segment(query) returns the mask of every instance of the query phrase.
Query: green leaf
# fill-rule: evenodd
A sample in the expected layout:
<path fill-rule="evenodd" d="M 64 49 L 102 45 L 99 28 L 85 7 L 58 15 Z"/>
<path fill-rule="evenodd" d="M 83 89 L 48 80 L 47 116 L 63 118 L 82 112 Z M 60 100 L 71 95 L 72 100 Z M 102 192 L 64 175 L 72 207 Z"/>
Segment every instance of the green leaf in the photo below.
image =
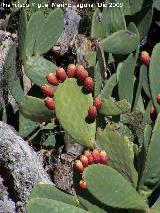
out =
<path fill-rule="evenodd" d="M 159 154 L 160 150 L 159 135 L 160 118 L 160 114 L 158 114 L 154 128 L 152 132 L 152 135 L 150 143 L 148 149 L 147 158 L 146 160 L 144 172 L 139 184 L 139 190 L 140 192 L 145 198 L 151 195 L 151 194 L 160 184 L 160 166 L 159 168 L 160 161 Z"/>
<path fill-rule="evenodd" d="M 37 122 L 31 120 L 24 117 L 24 116 L 20 111 L 19 116 L 19 134 L 20 136 L 25 138 L 32 133 L 35 129 L 39 127 L 40 124 Z"/>
<path fill-rule="evenodd" d="M 140 71 L 139 79 L 138 86 L 136 93 L 136 95 L 133 105 L 133 111 L 136 110 L 138 103 L 139 98 L 141 97 L 141 92 L 143 84 L 143 83 L 145 76 L 147 69 L 146 71 L 146 66 L 144 65 L 142 65 Z"/>
<path fill-rule="evenodd" d="M 56 143 L 56 139 L 54 134 L 50 134 L 46 140 L 44 141 L 42 145 L 46 147 L 50 146 L 55 147 Z"/>
<path fill-rule="evenodd" d="M 124 0 L 116 0 L 117 3 L 123 4 L 122 8 L 122 12 L 123 11 L 125 15 L 132 15 L 136 13 L 141 10 L 143 4 L 143 0 L 136 1 Z"/>
<path fill-rule="evenodd" d="M 117 77 L 115 72 L 110 78 L 105 81 L 105 84 L 103 89 L 99 95 L 100 98 L 107 98 L 105 99 L 112 97 L 112 94 L 113 90 L 117 84 Z"/>
<path fill-rule="evenodd" d="M 62 32 L 64 27 L 64 19 L 62 10 L 59 7 L 52 12 L 50 13 L 45 22 L 42 26 L 40 31 L 37 37 L 35 45 L 35 52 L 37 55 L 41 55 L 44 53 L 45 53 L 56 43 Z"/>
<path fill-rule="evenodd" d="M 17 70 L 16 59 L 17 55 L 16 53 L 17 49 L 15 43 L 10 49 L 8 53 L 7 58 L 5 62 L 5 71 L 7 74 L 7 79 L 8 87 L 12 95 L 18 104 L 20 104 L 24 97 L 24 94 L 23 89 L 22 89 L 20 80 L 17 74 Z"/>
<path fill-rule="evenodd" d="M 84 210 L 68 204 L 66 204 L 62 202 L 54 200 L 43 198 L 36 198 L 29 200 L 29 201 L 26 206 L 27 212 L 28 213 L 63 213 L 61 212 L 70 213 L 84 213 L 88 212 Z"/>
<path fill-rule="evenodd" d="M 149 74 L 147 66 L 144 65 L 143 70 L 144 70 L 143 79 L 143 87 L 144 91 L 149 98 L 151 98 L 150 87 L 149 83 L 149 79 L 148 74 L 149 76 L 148 72 Z"/>
<path fill-rule="evenodd" d="M 115 170 L 113 168 L 98 164 L 99 165 L 94 165 L 87 167 L 83 173 L 83 179 L 86 180 L 89 192 L 100 201 L 105 204 L 112 207 L 116 208 L 129 209 L 142 210 L 146 210 L 146 206 L 144 201 L 143 200 L 136 191 L 125 179 L 125 178 Z"/>
<path fill-rule="evenodd" d="M 110 53 L 121 55 L 126 55 L 134 51 L 138 47 L 139 43 L 139 35 L 136 26 L 132 23 L 131 22 L 127 30 L 121 30 L 114 33 L 109 36 L 101 41 L 100 43 L 104 51 Z"/>
<path fill-rule="evenodd" d="M 38 98 L 37 98 L 30 96 L 25 96 L 23 101 L 22 102 L 20 106 L 20 111 L 23 115 L 24 116 L 29 119 L 38 122 L 42 122 L 50 120 L 53 116 L 54 115 L 52 110 L 46 109 L 48 108 L 44 105 L 44 101 Z"/>
<path fill-rule="evenodd" d="M 66 193 L 65 193 L 57 188 L 53 185 L 49 184 L 38 184 L 37 186 L 33 188 L 30 194 L 29 199 L 29 200 L 37 198 L 45 198 L 54 200 L 63 202 L 71 205 L 78 206 L 79 204 L 79 202 L 77 198 Z"/>
<path fill-rule="evenodd" d="M 40 11 L 36 12 L 31 16 L 31 17 L 29 21 L 27 26 L 26 43 L 26 55 L 28 56 L 32 56 L 34 52 L 34 48 L 37 37 L 45 20 L 45 18 L 44 14 Z"/>
<path fill-rule="evenodd" d="M 160 82 L 159 84 L 160 74 L 159 70 L 160 64 L 159 56 L 160 48 L 160 43 L 156 44 L 152 52 L 151 60 L 149 70 L 149 78 L 151 93 L 153 104 L 155 107 L 157 112 L 160 112 L 160 105 L 158 105 L 157 100 L 157 95 L 160 94 Z"/>
<path fill-rule="evenodd" d="M 153 7 L 160 11 L 160 1 L 158 0 L 154 0 L 153 5 Z"/>
<path fill-rule="evenodd" d="M 94 77 L 94 94 L 96 98 L 99 94 L 101 90 L 103 79 L 101 74 L 100 65 L 98 61 L 95 68 Z"/>
<path fill-rule="evenodd" d="M 32 82 L 39 86 L 41 86 L 48 83 L 47 79 L 46 78 L 48 73 L 53 72 L 51 73 L 55 73 L 56 69 L 57 68 L 55 64 L 41 57 L 37 57 L 33 56 L 34 57 L 29 57 L 26 63 L 25 70 L 26 75 L 32 80 Z"/>
<path fill-rule="evenodd" d="M 110 115 L 114 116 L 126 113 L 130 111 L 130 104 L 125 100 L 117 101 L 117 102 L 110 98 L 111 99 L 103 99 L 102 106 L 100 112 L 100 113 L 105 115 L 108 116 L 112 116 Z"/>
<path fill-rule="evenodd" d="M 35 138 L 41 131 L 46 130 L 52 130 L 57 126 L 53 123 L 48 123 L 47 125 L 43 126 L 29 138 L 29 141 L 32 141 L 34 138 L 35 140 Z"/>
<path fill-rule="evenodd" d="M 149 30 L 151 25 L 152 21 L 153 14 L 152 1 L 144 0 L 143 6 L 140 11 L 135 14 L 135 15 L 130 18 L 130 20 L 136 24 L 138 30 L 140 35 L 140 39 L 142 40 L 145 36 L 147 36 Z"/>
<path fill-rule="evenodd" d="M 136 171 L 134 167 L 134 158 L 133 145 L 129 140 L 127 137 L 124 137 L 119 134 L 115 131 L 111 129 L 110 128 L 108 125 L 104 131 L 102 131 L 99 129 L 98 129 L 96 137 L 96 141 L 97 145 L 101 150 L 105 150 L 107 153 L 109 157 L 109 165 L 114 168 L 124 176 L 129 182 L 133 184 L 134 187 L 136 187 L 137 183 L 138 176 Z"/>
<path fill-rule="evenodd" d="M 95 8 L 97 9 L 95 10 L 92 18 L 91 33 L 91 37 L 97 37 L 101 39 L 103 39 L 105 36 L 105 29 L 103 25 L 103 22 L 101 18 L 102 18 L 102 14 L 99 8 Z"/>
<path fill-rule="evenodd" d="M 19 16 L 18 31 L 18 47 L 20 58 L 24 63 L 26 59 L 25 47 L 26 49 L 26 39 L 27 23 L 27 17 L 24 9 L 25 8 L 21 9 Z"/>
<path fill-rule="evenodd" d="M 137 49 L 136 53 L 131 53 L 128 57 L 119 68 L 119 74 L 118 91 L 120 100 L 125 99 L 132 105 L 133 97 L 134 84 L 135 80 L 134 72 L 137 60 L 139 49 Z"/>
<path fill-rule="evenodd" d="M 126 24 L 125 20 L 124 15 L 120 7 L 112 7 L 112 9 L 109 7 L 105 7 L 104 6 L 102 15 L 103 19 L 102 18 L 103 22 L 103 27 L 105 30 L 105 37 L 107 37 L 113 33 L 118 31 L 121 30 L 125 30 L 126 28 Z M 108 1 L 109 0 L 105 1 L 109 4 L 111 3 L 115 3 L 116 2 L 112 0 Z"/>
<path fill-rule="evenodd" d="M 82 86 L 78 86 L 77 81 L 76 79 L 71 79 L 68 78 L 65 82 L 59 85 L 55 93 L 56 109 L 55 107 L 56 115 L 60 123 L 67 133 L 75 139 L 77 143 L 79 143 L 84 146 L 93 147 L 95 143 L 95 136 L 96 126 L 95 122 L 90 123 L 88 122 L 87 121 L 88 110 L 89 106 L 93 103 L 93 99 L 91 94 L 87 94 L 83 93 L 83 89 Z"/>

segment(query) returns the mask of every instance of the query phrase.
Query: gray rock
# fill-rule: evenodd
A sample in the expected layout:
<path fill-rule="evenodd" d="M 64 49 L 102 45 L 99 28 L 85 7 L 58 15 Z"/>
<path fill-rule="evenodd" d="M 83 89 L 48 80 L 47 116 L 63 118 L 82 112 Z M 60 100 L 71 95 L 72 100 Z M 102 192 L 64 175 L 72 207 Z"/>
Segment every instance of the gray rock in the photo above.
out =
<path fill-rule="evenodd" d="M 16 212 L 15 205 L 15 203 L 10 199 L 7 189 L 8 191 L 7 187 L 4 186 L 3 182 L 4 182 L 2 178 L 0 176 L 0 213 L 5 212 L 9 213 L 13 213 Z"/>
<path fill-rule="evenodd" d="M 42 165 L 42 161 L 35 151 L 29 146 L 28 142 L 17 136 L 15 130 L 10 126 L 2 122 L 0 122 L 0 166 L 1 164 L 0 174 L 3 179 L 7 180 L 7 186 L 9 185 L 11 191 L 15 192 L 14 193 L 15 198 L 14 199 L 19 201 L 23 204 L 25 203 L 29 195 L 32 188 L 40 181 L 44 182 L 45 183 L 53 184 L 50 179 L 48 175 L 44 169 Z M 1 204 L 1 206 L 4 205 L 4 198 L 2 201 L 0 196 Z M 7 201 L 10 202 L 10 200 Z"/>
<path fill-rule="evenodd" d="M 63 55 L 67 53 L 68 53 L 69 49 L 72 48 L 75 38 L 78 34 L 79 25 L 81 20 L 81 16 L 77 14 L 76 8 L 74 7 L 70 8 L 66 8 L 64 16 L 64 31 L 60 37 L 56 45 L 57 46 L 54 46 L 53 50 L 59 54 L 59 55 Z"/>

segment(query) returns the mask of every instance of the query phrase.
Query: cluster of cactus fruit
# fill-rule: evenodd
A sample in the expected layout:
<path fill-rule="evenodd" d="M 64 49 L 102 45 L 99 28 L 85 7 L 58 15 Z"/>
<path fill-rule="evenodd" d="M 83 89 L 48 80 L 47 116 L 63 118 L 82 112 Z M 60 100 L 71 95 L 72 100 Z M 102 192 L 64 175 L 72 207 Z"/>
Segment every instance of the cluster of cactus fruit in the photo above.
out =
<path fill-rule="evenodd" d="M 48 109 L 53 110 L 55 109 L 55 100 L 53 99 L 54 95 L 55 92 L 53 87 L 51 86 L 57 86 L 68 78 L 76 78 L 78 84 L 83 85 L 84 88 L 86 92 L 92 92 L 94 88 L 94 83 L 92 78 L 88 76 L 88 72 L 87 71 L 84 67 L 83 65 L 78 65 L 77 68 L 74 64 L 70 64 L 67 68 L 67 71 L 60 67 L 56 69 L 56 74 L 50 73 L 47 76 L 47 80 L 50 85 L 46 84 L 41 87 L 43 94 L 47 95 L 49 97 L 46 97 L 44 101 L 45 105 Z M 102 100 L 98 98 L 95 98 L 93 102 L 93 105 L 89 107 L 88 112 L 88 116 L 89 118 L 94 120 L 96 118 L 97 114 L 97 113 L 101 108 L 102 104 Z"/>
<path fill-rule="evenodd" d="M 80 156 L 80 160 L 76 160 L 75 164 L 75 168 L 81 175 L 84 171 L 84 169 L 90 165 L 95 164 L 99 164 L 97 163 L 104 164 L 108 164 L 108 160 L 109 160 L 107 153 L 103 150 L 100 151 L 99 149 L 94 149 L 93 151 L 87 150 L 84 151 L 84 154 Z M 86 181 L 82 180 L 80 180 L 79 185 L 81 189 L 87 189 L 87 185 Z"/>

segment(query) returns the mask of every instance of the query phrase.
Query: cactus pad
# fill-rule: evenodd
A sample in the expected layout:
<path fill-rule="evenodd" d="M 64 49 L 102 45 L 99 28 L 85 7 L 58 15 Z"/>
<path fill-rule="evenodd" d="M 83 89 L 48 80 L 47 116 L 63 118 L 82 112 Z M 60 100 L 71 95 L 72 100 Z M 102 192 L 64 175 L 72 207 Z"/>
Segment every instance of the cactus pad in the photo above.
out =
<path fill-rule="evenodd" d="M 159 70 L 160 64 L 160 54 L 159 56 L 160 48 L 160 43 L 158 43 L 154 48 L 152 53 L 150 65 L 149 70 L 149 77 L 151 93 L 152 98 L 153 102 L 153 104 L 158 112 L 160 112 L 160 107 L 157 103 L 157 95 L 160 94 L 160 82 L 159 84 L 160 74 Z"/>
<path fill-rule="evenodd" d="M 48 83 L 46 77 L 49 72 L 55 73 L 56 69 L 57 68 L 55 64 L 41 57 L 37 57 L 35 56 L 33 57 L 29 57 L 26 63 L 25 70 L 26 75 L 32 80 L 32 82 L 39 86 L 41 86 Z"/>
<path fill-rule="evenodd" d="M 125 180 L 125 178 L 115 170 L 113 168 L 98 164 L 99 165 L 94 165 L 87 167 L 83 173 L 83 178 L 87 183 L 88 189 L 89 191 L 92 195 L 103 203 L 109 206 L 118 208 L 129 209 L 142 210 L 146 210 L 146 206 L 144 201 L 143 200 L 133 187 Z"/>
<path fill-rule="evenodd" d="M 27 212 L 28 213 L 59 213 L 57 212 L 62 213 L 62 212 L 69 213 L 84 213 L 88 212 L 84 210 L 68 204 L 58 201 L 50 199 L 44 198 L 36 198 L 29 200 L 29 201 L 26 206 Z"/>
<path fill-rule="evenodd" d="M 102 131 L 99 129 L 98 129 L 96 137 L 96 141 L 97 145 L 101 150 L 105 150 L 108 153 L 109 157 L 109 165 L 110 165 L 123 175 L 128 181 L 132 183 L 135 188 L 137 185 L 137 173 L 134 167 L 134 157 L 133 146 L 129 139 L 122 136 L 118 133 L 110 128 L 108 125 L 104 131 Z"/>
<path fill-rule="evenodd" d="M 139 43 L 139 34 L 138 34 L 136 26 L 132 23 L 131 23 L 128 28 L 128 30 L 121 30 L 114 33 L 109 36 L 101 41 L 101 45 L 105 52 L 122 55 L 126 55 L 132 52 L 138 47 Z"/>
<path fill-rule="evenodd" d="M 102 107 L 101 108 L 100 113 L 103 114 L 107 116 L 111 116 L 111 115 L 113 116 L 122 114 L 126 113 L 130 111 L 130 105 L 126 100 L 122 100 L 117 102 L 110 98 L 111 99 L 103 99 Z"/>
<path fill-rule="evenodd" d="M 140 182 L 139 188 L 142 194 L 146 197 L 148 197 L 157 186 L 159 186 L 160 178 L 160 166 L 159 168 L 160 161 L 159 154 L 160 150 L 159 135 L 160 117 L 160 113 L 157 118 L 156 123 L 152 132 L 152 135 L 150 143 L 148 149 L 147 157 L 145 165 L 145 167 L 142 178 Z"/>
<path fill-rule="evenodd" d="M 54 46 L 57 41 L 63 31 L 64 26 L 64 22 L 63 11 L 59 8 L 57 8 L 49 14 L 46 20 L 42 26 L 40 31 L 37 37 L 35 45 L 35 53 L 38 55 L 40 55 L 46 52 Z"/>
<path fill-rule="evenodd" d="M 46 108 L 46 106 L 44 104 L 43 100 L 30 96 L 25 96 L 20 106 L 20 111 L 25 117 L 30 119 L 34 121 L 41 122 L 47 121 L 51 119 L 53 116 L 53 111 Z"/>
<path fill-rule="evenodd" d="M 41 27 L 43 24 L 45 20 L 45 18 L 44 14 L 40 11 L 36 12 L 31 16 L 31 17 L 29 21 L 27 26 L 26 43 L 26 55 L 28 56 L 32 56 L 34 52 L 34 48 L 36 39 L 41 28 Z"/>
<path fill-rule="evenodd" d="M 33 188 L 29 197 L 29 199 L 40 198 L 45 198 L 59 201 L 67 203 L 71 205 L 78 206 L 79 204 L 79 202 L 77 198 L 66 193 L 65 193 L 57 188 L 53 185 L 49 184 L 39 184 L 34 188 Z"/>
<path fill-rule="evenodd" d="M 95 122 L 89 123 L 88 123 L 86 119 L 88 114 L 88 110 L 89 106 L 93 104 L 93 99 L 91 94 L 84 94 L 82 91 L 82 86 L 78 86 L 77 83 L 76 79 L 67 79 L 64 83 L 60 84 L 57 89 L 55 95 L 56 106 L 55 111 L 56 111 L 56 115 L 60 123 L 67 133 L 73 137 L 76 141 L 82 145 L 89 147 L 93 147 L 95 143 L 95 135 L 96 127 Z"/>

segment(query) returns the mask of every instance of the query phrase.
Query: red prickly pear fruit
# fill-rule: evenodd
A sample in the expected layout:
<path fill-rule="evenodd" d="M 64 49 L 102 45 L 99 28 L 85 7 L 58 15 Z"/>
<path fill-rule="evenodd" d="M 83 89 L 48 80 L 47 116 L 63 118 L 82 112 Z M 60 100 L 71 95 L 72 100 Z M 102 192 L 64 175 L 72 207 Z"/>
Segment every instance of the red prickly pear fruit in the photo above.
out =
<path fill-rule="evenodd" d="M 84 154 L 88 159 L 88 163 L 89 165 L 93 164 L 94 160 L 92 154 L 89 150 L 86 150 L 84 153 Z"/>
<path fill-rule="evenodd" d="M 58 80 L 62 82 L 66 80 L 67 76 L 67 75 L 64 69 L 60 67 L 58 68 L 57 68 L 56 72 L 56 76 Z"/>
<path fill-rule="evenodd" d="M 67 68 L 67 75 L 69 78 L 73 78 L 75 75 L 76 70 L 76 66 L 73 64 L 69 64 L 69 66 Z"/>
<path fill-rule="evenodd" d="M 55 100 L 52 99 L 54 98 L 46 97 L 44 100 L 45 105 L 48 109 L 52 110 L 55 109 Z"/>
<path fill-rule="evenodd" d="M 102 100 L 98 98 L 95 98 L 94 102 L 93 103 L 93 104 L 96 108 L 98 112 L 101 108 L 102 104 Z"/>
<path fill-rule="evenodd" d="M 160 94 L 158 94 L 157 98 L 157 102 L 160 106 Z"/>
<path fill-rule="evenodd" d="M 51 73 L 49 73 L 47 77 L 48 82 L 52 85 L 54 86 L 58 86 L 59 85 L 59 81 L 56 76 L 55 74 Z"/>
<path fill-rule="evenodd" d="M 142 51 L 140 56 L 141 60 L 143 63 L 143 64 L 148 65 L 149 65 L 150 61 L 150 56 L 146 51 Z"/>
<path fill-rule="evenodd" d="M 41 89 L 43 93 L 44 94 L 50 97 L 53 97 L 54 95 L 54 89 L 48 85 L 46 84 L 42 86 Z"/>
<path fill-rule="evenodd" d="M 87 77 L 88 77 L 88 73 L 87 70 L 83 69 L 85 70 L 81 70 L 81 72 L 79 72 L 78 79 L 80 82 L 84 82 Z"/>
<path fill-rule="evenodd" d="M 84 167 L 81 161 L 80 160 L 76 160 L 75 163 L 75 169 L 78 171 L 76 172 L 83 173 L 84 169 Z"/>
<path fill-rule="evenodd" d="M 157 117 L 157 113 L 154 107 L 152 106 L 151 105 L 150 112 L 150 117 L 152 121 L 155 121 Z"/>
<path fill-rule="evenodd" d="M 103 164 L 107 164 L 108 162 L 108 156 L 106 152 L 102 150 L 101 152 L 100 150 L 100 163 Z"/>
<path fill-rule="evenodd" d="M 97 116 L 97 110 L 95 106 L 90 106 L 88 110 L 88 117 L 91 119 L 95 119 Z"/>
<path fill-rule="evenodd" d="M 87 167 L 88 165 L 88 159 L 85 155 L 81 155 L 80 159 L 84 167 Z"/>
<path fill-rule="evenodd" d="M 82 180 L 80 180 L 79 185 L 82 190 L 87 189 L 87 185 L 86 181 Z"/>
<path fill-rule="evenodd" d="M 76 76 L 78 78 L 80 73 L 84 70 L 85 70 L 83 65 L 78 65 L 76 69 L 75 77 Z"/>
<path fill-rule="evenodd" d="M 96 150 L 93 150 L 92 154 L 94 161 L 94 163 L 97 163 L 95 164 L 100 163 L 100 151 L 98 149 L 94 149 Z"/>
<path fill-rule="evenodd" d="M 87 77 L 84 82 L 84 88 L 88 91 L 92 91 L 94 87 L 94 83 L 92 78 L 91 77 Z"/>

